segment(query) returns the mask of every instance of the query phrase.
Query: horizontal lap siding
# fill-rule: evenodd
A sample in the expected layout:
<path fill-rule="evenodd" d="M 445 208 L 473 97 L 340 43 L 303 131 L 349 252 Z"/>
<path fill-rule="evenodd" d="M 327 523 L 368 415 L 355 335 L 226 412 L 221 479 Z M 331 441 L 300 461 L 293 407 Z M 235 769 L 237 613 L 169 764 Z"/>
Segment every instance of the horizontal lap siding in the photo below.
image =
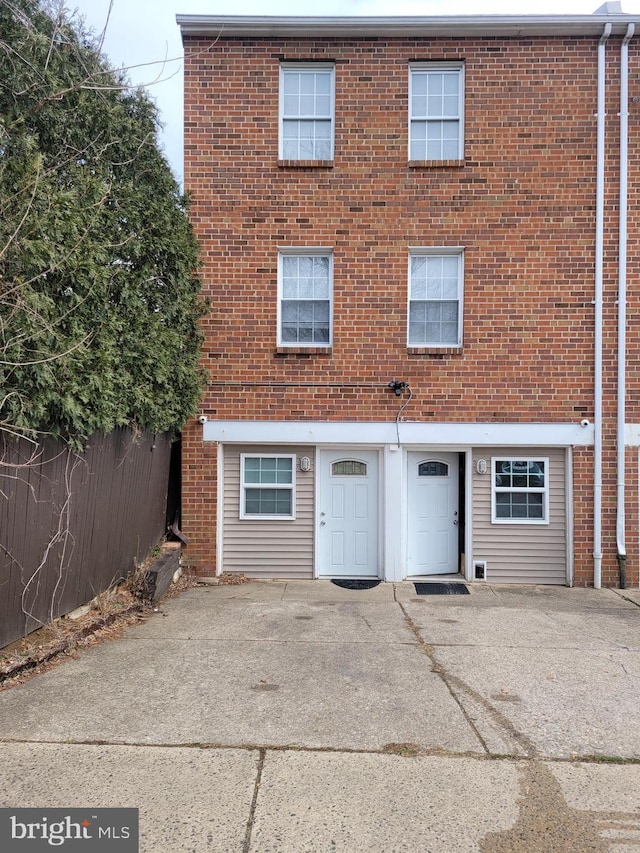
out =
<path fill-rule="evenodd" d="M 565 450 L 554 448 L 530 448 L 511 450 L 500 448 L 484 448 L 473 453 L 473 560 L 487 560 L 487 580 L 491 582 L 537 584 L 566 584 L 567 572 L 566 466 Z M 549 459 L 549 513 L 550 523 L 546 525 L 524 524 L 491 524 L 491 457 L 505 457 L 520 458 L 545 457 Z M 480 458 L 487 461 L 487 474 L 478 474 L 476 464 Z"/>
<path fill-rule="evenodd" d="M 314 522 L 314 487 L 315 453 L 313 447 L 269 446 L 252 446 L 225 446 L 223 467 L 224 475 L 222 570 L 226 572 L 241 572 L 248 577 L 261 578 L 313 578 Z M 273 455 L 294 453 L 296 457 L 296 519 L 281 521 L 240 519 L 240 457 L 242 453 Z M 305 455 L 312 460 L 311 472 L 300 472 L 300 460 Z"/>

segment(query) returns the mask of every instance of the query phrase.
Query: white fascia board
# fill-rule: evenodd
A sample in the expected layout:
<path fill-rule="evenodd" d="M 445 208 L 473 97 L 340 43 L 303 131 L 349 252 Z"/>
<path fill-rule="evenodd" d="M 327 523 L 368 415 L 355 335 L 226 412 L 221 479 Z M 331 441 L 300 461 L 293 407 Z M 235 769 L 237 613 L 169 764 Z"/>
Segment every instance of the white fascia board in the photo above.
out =
<path fill-rule="evenodd" d="M 515 38 L 533 36 L 601 36 L 605 24 L 612 23 L 612 34 L 624 34 L 629 23 L 638 23 L 640 17 L 626 14 L 584 15 L 489 15 L 467 16 L 388 16 L 384 17 L 352 16 L 226 16 L 177 14 L 176 20 L 183 35 L 229 37 L 437 37 L 450 36 L 459 37 L 482 36 Z"/>
<path fill-rule="evenodd" d="M 584 427 L 577 423 L 420 423 L 403 421 L 398 425 L 401 445 L 482 446 L 589 446 L 594 444 L 594 428 L 592 424 Z M 210 421 L 206 422 L 203 427 L 203 440 L 226 443 L 279 444 L 296 443 L 354 445 L 372 444 L 380 446 L 398 444 L 396 423 L 368 422 L 264 421 Z"/>

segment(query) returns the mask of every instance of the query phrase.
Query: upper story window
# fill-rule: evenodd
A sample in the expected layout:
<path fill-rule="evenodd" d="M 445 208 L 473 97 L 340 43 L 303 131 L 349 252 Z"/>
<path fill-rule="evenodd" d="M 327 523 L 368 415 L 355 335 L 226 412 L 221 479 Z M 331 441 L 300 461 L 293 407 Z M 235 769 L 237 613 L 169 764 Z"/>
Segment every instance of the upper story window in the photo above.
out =
<path fill-rule="evenodd" d="M 299 65 L 281 65 L 280 77 L 280 160 L 321 160 L 325 161 L 333 159 L 334 94 L 334 66 L 316 64 L 307 66 Z"/>
<path fill-rule="evenodd" d="M 461 249 L 415 249 L 411 251 L 409 262 L 409 301 L 408 346 L 456 347 L 462 345 L 462 300 L 463 254 Z"/>
<path fill-rule="evenodd" d="M 429 63 L 411 65 L 410 70 L 409 115 L 409 160 L 416 161 L 461 160 L 463 156 L 463 67 L 461 63 Z"/>
<path fill-rule="evenodd" d="M 548 458 L 492 458 L 492 523 L 522 523 L 547 524 L 549 520 L 549 503 Z"/>
<path fill-rule="evenodd" d="M 327 346 L 331 345 L 332 293 L 333 261 L 331 249 L 317 248 L 312 249 L 280 249 L 279 258 L 278 344 L 285 346 Z"/>

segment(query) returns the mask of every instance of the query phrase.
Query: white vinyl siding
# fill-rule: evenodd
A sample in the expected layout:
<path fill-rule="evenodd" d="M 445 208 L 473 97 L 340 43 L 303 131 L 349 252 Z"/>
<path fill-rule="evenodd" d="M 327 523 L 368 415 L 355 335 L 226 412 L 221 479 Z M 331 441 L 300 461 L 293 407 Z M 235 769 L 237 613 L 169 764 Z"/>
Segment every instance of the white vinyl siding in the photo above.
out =
<path fill-rule="evenodd" d="M 517 450 L 502 448 L 482 448 L 473 451 L 473 560 L 487 560 L 487 581 L 499 583 L 548 584 L 567 584 L 567 559 L 566 452 L 564 448 L 521 448 Z M 521 524 L 511 519 L 508 523 L 495 523 L 492 519 L 492 460 L 497 458 L 547 460 L 548 496 L 548 523 L 534 524 L 526 520 Z M 477 463 L 481 458 L 487 462 L 486 474 L 477 473 Z"/>
<path fill-rule="evenodd" d="M 222 571 L 241 573 L 254 578 L 313 578 L 314 523 L 314 500 L 315 456 L 313 447 L 281 446 L 244 446 L 226 445 L 223 450 L 222 565 Z M 294 469 L 295 491 L 295 519 L 285 520 L 277 518 L 240 518 L 241 488 L 241 458 L 244 454 L 266 458 L 295 456 L 296 464 Z M 300 460 L 306 456 L 312 460 L 311 470 L 307 472 L 300 471 Z"/>
<path fill-rule="evenodd" d="M 416 161 L 460 160 L 463 156 L 463 66 L 459 63 L 431 63 L 411 65 L 409 81 L 409 160 Z"/>
<path fill-rule="evenodd" d="M 410 250 L 409 267 L 408 346 L 457 347 L 462 346 L 463 274 L 463 252 L 459 249 L 422 249 Z"/>
<path fill-rule="evenodd" d="M 316 64 L 308 66 L 294 65 L 282 65 L 280 72 L 280 160 L 309 160 L 328 161 L 333 159 L 334 115 L 334 66 Z"/>

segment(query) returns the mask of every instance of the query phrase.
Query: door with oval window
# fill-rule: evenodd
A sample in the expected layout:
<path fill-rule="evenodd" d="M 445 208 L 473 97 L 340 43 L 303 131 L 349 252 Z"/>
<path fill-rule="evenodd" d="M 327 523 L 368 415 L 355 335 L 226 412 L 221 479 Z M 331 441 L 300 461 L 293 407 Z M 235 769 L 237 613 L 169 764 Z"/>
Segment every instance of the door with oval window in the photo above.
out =
<path fill-rule="evenodd" d="M 318 515 L 318 577 L 374 578 L 379 576 L 378 520 L 379 512 L 378 477 L 378 451 L 324 450 L 319 455 L 321 468 L 319 484 Z"/>
<path fill-rule="evenodd" d="M 412 576 L 457 573 L 459 569 L 458 524 L 458 453 L 429 453 L 409 452 L 408 460 L 408 575 Z"/>

